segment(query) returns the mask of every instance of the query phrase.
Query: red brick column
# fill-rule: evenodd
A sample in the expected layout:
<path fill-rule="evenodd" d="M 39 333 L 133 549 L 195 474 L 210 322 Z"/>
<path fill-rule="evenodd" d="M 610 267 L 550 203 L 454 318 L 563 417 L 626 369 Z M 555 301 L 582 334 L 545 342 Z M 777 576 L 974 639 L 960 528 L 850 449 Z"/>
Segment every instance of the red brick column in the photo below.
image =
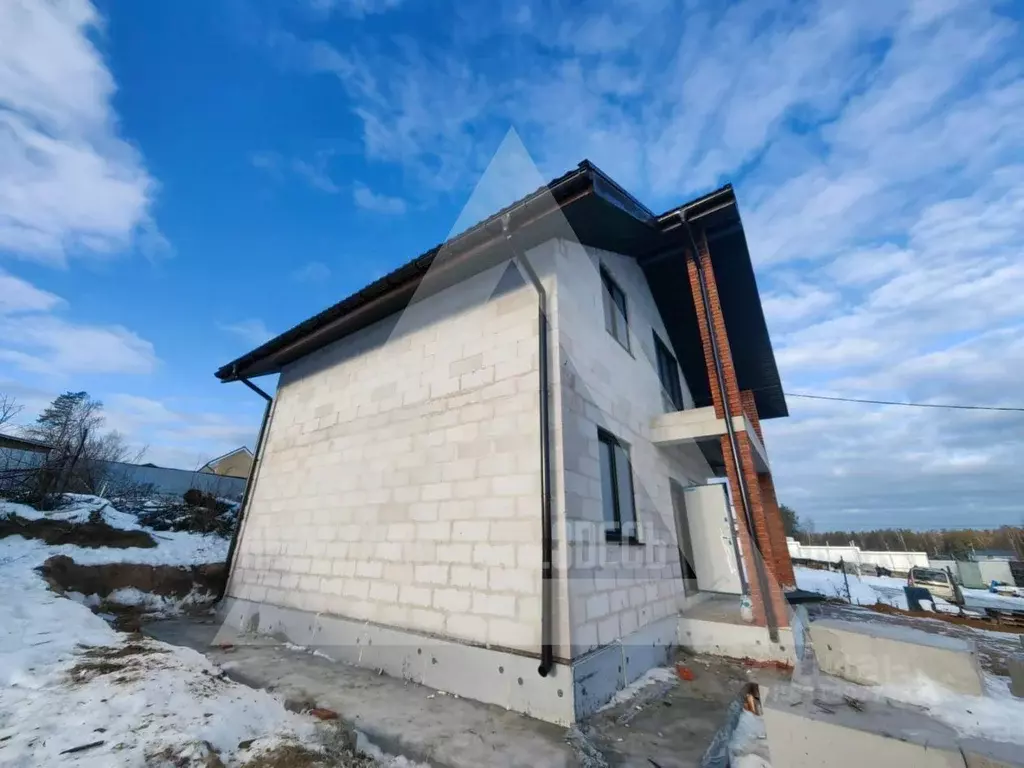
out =
<path fill-rule="evenodd" d="M 777 562 L 774 554 L 768 514 L 762 502 L 762 489 L 757 476 L 750 440 L 745 431 L 736 433 L 741 469 L 750 501 L 750 512 L 757 544 L 756 548 L 752 545 L 744 513 L 744 502 L 729 439 L 724 435 L 720 440 L 732 496 L 736 506 L 740 543 L 754 607 L 755 622 L 763 626 L 766 622 L 764 599 L 771 600 L 778 627 L 788 626 L 788 613 L 778 578 L 774 576 Z M 687 268 L 692 291 L 716 415 L 723 417 L 724 411 L 712 349 L 711 332 L 715 334 L 730 412 L 735 416 L 744 413 L 744 404 L 739 389 L 727 333 L 705 235 L 701 231 L 697 236 L 700 267 L 704 277 L 711 312 L 712 328 L 708 327 L 701 298 L 700 280 L 697 265 L 692 258 L 687 257 Z M 768 596 L 762 595 L 754 558 L 763 557 L 769 577 Z"/>
<path fill-rule="evenodd" d="M 772 475 L 768 472 L 758 474 L 757 479 L 760 490 L 761 502 L 765 512 L 773 555 L 770 565 L 775 576 L 783 586 L 795 586 L 795 576 L 787 544 L 783 518 L 780 512 Z M 744 410 L 763 446 L 767 451 L 752 391 L 746 390 L 740 393 Z"/>

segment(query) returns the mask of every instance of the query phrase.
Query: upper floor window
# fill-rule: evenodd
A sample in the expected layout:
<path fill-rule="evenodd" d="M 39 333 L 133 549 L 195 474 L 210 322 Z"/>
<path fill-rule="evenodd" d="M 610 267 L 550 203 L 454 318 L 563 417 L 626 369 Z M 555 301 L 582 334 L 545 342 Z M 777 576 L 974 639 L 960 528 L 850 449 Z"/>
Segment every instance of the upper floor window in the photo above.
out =
<path fill-rule="evenodd" d="M 600 272 L 603 288 L 602 293 L 606 329 L 628 352 L 630 348 L 626 298 L 624 293 L 605 268 L 601 266 Z"/>
<path fill-rule="evenodd" d="M 598 430 L 602 499 L 606 540 L 636 542 L 637 536 L 632 469 L 628 445 L 604 430 Z"/>
<path fill-rule="evenodd" d="M 658 372 L 667 409 L 675 411 L 684 410 L 684 404 L 677 360 L 667 346 L 658 335 L 654 332 L 654 342 Z"/>

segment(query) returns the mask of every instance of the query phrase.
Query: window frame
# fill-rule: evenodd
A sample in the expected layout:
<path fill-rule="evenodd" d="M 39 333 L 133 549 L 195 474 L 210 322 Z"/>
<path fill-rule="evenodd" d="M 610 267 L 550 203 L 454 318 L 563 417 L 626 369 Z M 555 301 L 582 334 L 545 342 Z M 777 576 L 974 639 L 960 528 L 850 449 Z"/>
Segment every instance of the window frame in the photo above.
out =
<path fill-rule="evenodd" d="M 615 528 L 608 530 L 608 521 L 603 518 L 604 502 L 602 498 L 602 523 L 605 527 L 605 541 L 614 543 L 641 544 L 638 534 L 639 528 L 637 517 L 634 477 L 630 445 L 607 430 L 598 427 L 597 434 L 598 441 L 608 446 L 610 461 L 610 472 L 609 479 L 612 495 L 613 523 Z M 632 519 L 628 523 L 632 528 L 627 535 L 623 537 L 623 521 L 621 505 L 622 495 L 619 485 L 619 468 L 617 467 L 616 448 L 620 449 L 626 458 L 629 482 L 628 495 L 630 502 Z M 599 472 L 604 473 L 603 462 L 599 461 Z M 604 478 L 602 477 L 602 493 L 604 493 Z"/>
<path fill-rule="evenodd" d="M 656 364 L 659 380 L 662 386 L 662 397 L 667 400 L 666 405 L 671 405 L 673 411 L 681 411 L 685 409 L 685 404 L 682 387 L 682 383 L 678 361 L 670 348 L 661 338 L 657 332 L 652 329 L 654 340 Z M 671 379 L 667 382 L 665 378 L 668 373 L 663 367 L 669 367 L 671 371 L 670 375 Z"/>
<path fill-rule="evenodd" d="M 611 274 L 609 270 L 602 264 L 599 268 L 602 286 L 602 305 L 604 313 L 606 330 L 625 350 L 631 354 L 628 307 L 627 297 L 623 289 Z M 621 307 L 616 300 L 616 293 L 621 299 Z"/>

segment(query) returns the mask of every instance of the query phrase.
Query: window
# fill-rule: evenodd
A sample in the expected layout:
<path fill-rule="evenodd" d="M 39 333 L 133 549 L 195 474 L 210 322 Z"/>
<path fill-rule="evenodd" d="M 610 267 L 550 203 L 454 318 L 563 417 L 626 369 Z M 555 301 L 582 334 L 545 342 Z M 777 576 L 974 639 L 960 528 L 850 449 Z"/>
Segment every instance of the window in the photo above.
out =
<path fill-rule="evenodd" d="M 599 429 L 598 433 L 602 490 L 602 502 L 606 540 L 611 541 L 625 541 L 637 543 L 636 521 L 631 463 L 628 446 L 609 433 Z"/>
<path fill-rule="evenodd" d="M 629 342 L 628 319 L 625 294 L 605 268 L 601 267 L 600 272 L 603 288 L 603 303 L 606 329 L 628 352 L 630 348 Z"/>
<path fill-rule="evenodd" d="M 658 372 L 663 391 L 663 396 L 667 410 L 678 411 L 684 409 L 684 405 L 677 361 L 667 346 L 655 332 L 654 340 Z"/>

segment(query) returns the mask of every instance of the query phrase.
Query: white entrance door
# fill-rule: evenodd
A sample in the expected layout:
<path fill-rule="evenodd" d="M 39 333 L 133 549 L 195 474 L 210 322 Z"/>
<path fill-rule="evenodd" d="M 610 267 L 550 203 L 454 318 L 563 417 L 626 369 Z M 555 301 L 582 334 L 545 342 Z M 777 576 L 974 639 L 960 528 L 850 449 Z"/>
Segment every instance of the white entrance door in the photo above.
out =
<path fill-rule="evenodd" d="M 728 506 L 728 499 L 724 483 L 686 487 L 684 493 L 686 521 L 690 536 L 698 587 L 702 591 L 736 594 L 742 594 L 741 582 Z"/>

